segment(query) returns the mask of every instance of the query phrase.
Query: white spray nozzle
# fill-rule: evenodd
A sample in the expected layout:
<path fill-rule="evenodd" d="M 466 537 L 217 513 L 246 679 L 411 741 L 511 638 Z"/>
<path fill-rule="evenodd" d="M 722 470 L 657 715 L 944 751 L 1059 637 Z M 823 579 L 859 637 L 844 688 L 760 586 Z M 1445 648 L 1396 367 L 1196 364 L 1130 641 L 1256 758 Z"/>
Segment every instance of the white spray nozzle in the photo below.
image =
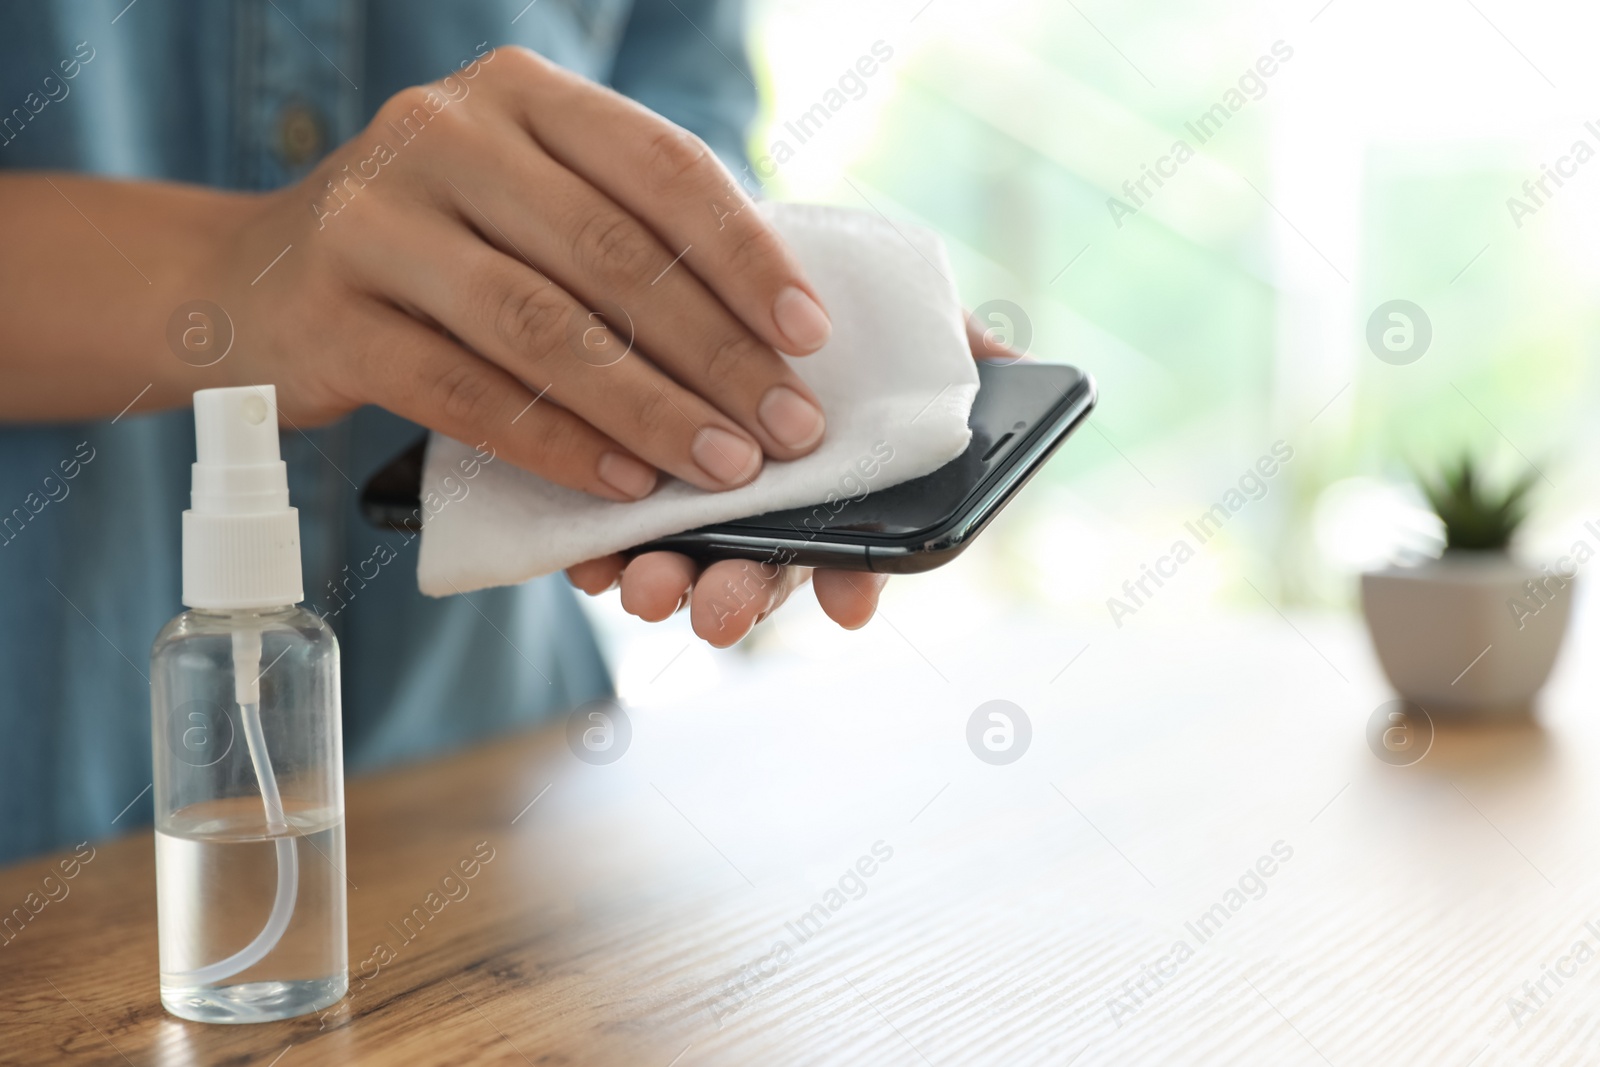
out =
<path fill-rule="evenodd" d="M 197 461 L 192 467 L 191 507 L 183 516 L 184 603 L 192 607 L 212 609 L 269 608 L 298 603 L 303 597 L 297 511 L 289 506 L 287 468 L 280 458 L 276 394 L 272 385 L 201 390 L 194 394 Z"/>
<path fill-rule="evenodd" d="M 264 514 L 288 509 L 287 472 L 280 458 L 275 387 L 268 385 L 201 390 L 194 394 L 197 448 L 197 461 L 193 467 L 192 509 L 207 514 Z"/>
<path fill-rule="evenodd" d="M 277 462 L 280 458 L 277 435 L 275 386 L 266 385 L 202 390 L 193 394 L 197 429 L 197 458 L 200 463 L 210 465 L 245 465 Z"/>

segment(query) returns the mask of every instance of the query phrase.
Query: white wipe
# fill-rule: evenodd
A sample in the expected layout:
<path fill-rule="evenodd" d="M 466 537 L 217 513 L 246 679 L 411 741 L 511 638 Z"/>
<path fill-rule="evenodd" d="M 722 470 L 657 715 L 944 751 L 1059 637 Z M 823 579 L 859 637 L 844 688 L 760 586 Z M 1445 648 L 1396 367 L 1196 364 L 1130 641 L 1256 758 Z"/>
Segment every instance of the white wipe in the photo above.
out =
<path fill-rule="evenodd" d="M 822 298 L 834 326 L 825 348 L 789 362 L 820 398 L 827 420 L 825 439 L 812 454 L 792 462 L 769 461 L 749 486 L 726 492 L 707 492 L 665 475 L 653 495 L 634 503 L 615 503 L 550 483 L 499 458 L 482 464 L 471 447 L 436 433 L 429 442 L 423 477 L 424 525 L 417 571 L 423 593 L 439 596 L 520 582 L 670 534 L 706 525 L 860 493 L 862 485 L 875 491 L 929 473 L 961 454 L 971 437 L 967 423 L 978 380 L 942 241 L 928 230 L 888 222 L 874 213 L 805 205 L 763 205 L 763 210 L 790 243 Z"/>

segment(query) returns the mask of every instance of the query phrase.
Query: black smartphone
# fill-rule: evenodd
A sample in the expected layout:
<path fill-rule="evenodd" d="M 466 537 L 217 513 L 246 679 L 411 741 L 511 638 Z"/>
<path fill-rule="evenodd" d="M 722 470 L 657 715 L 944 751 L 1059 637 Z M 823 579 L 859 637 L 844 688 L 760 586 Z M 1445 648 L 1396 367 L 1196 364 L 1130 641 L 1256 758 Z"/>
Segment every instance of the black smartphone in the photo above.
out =
<path fill-rule="evenodd" d="M 937 567 L 961 553 L 1091 411 L 1097 397 L 1091 377 L 1069 365 L 1037 363 L 978 363 L 980 383 L 968 423 L 973 435 L 965 452 L 929 475 L 875 491 L 865 477 L 858 495 L 836 496 L 831 502 L 722 523 L 658 539 L 633 551 L 670 550 L 704 561 L 738 557 L 787 564 L 908 574 Z"/>
<path fill-rule="evenodd" d="M 962 552 L 1089 414 L 1097 399 L 1092 377 L 1065 364 L 979 362 L 980 384 L 968 422 L 973 435 L 965 452 L 929 475 L 874 491 L 867 476 L 846 480 L 828 502 L 721 523 L 669 536 L 635 547 L 630 554 L 659 550 L 676 551 L 702 562 L 736 558 L 787 564 L 908 574 L 937 567 Z M 362 494 L 363 515 L 376 525 L 416 530 L 424 444 L 420 442 L 372 478 Z M 881 455 L 864 462 L 883 462 Z"/>

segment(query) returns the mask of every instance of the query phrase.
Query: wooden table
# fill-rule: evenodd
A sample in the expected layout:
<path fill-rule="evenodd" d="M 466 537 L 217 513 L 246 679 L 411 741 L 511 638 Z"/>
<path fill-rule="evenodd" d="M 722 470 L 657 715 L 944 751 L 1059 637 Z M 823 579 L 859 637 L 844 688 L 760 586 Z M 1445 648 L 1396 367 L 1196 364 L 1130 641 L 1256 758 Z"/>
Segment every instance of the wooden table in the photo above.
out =
<path fill-rule="evenodd" d="M 322 1063 L 735 1064 L 1572 1064 L 1600 1062 L 1600 960 L 1571 957 L 1576 941 L 1600 951 L 1600 887 L 1594 859 L 1600 797 L 1600 687 L 1587 663 L 1584 610 L 1536 726 L 1440 730 L 1429 756 L 1409 768 L 1380 763 L 1363 741 L 1365 722 L 1387 695 L 1358 628 L 1347 620 L 1249 615 L 1165 628 L 1144 616 L 1119 631 L 993 619 L 942 620 L 907 611 L 850 636 L 802 624 L 760 660 L 719 655 L 722 679 L 711 691 L 638 704 L 627 754 L 607 766 L 577 760 L 561 727 L 349 784 L 351 996 L 336 1014 L 256 1027 L 199 1026 L 167 1016 L 157 1004 L 152 849 L 148 831 L 99 845 L 61 899 L 0 950 L 0 1062 L 305 1065 Z M 1029 751 L 1010 766 L 982 763 L 965 742 L 971 712 L 990 699 L 1014 700 L 1033 724 Z M 453 866 L 478 851 L 494 858 L 408 942 L 400 928 Z M 0 871 L 0 903 L 9 908 L 38 886 L 51 860 Z"/>

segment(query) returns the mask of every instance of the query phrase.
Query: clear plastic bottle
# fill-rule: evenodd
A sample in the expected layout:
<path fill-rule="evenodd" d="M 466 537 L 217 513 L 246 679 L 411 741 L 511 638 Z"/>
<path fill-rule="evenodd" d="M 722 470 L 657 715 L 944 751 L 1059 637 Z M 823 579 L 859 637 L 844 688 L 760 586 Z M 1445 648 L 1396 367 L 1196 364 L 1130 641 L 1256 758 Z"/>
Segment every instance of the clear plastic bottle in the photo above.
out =
<path fill-rule="evenodd" d="M 200 391 L 195 397 L 199 461 L 194 468 L 193 508 L 184 514 L 184 601 L 191 608 L 165 626 L 152 648 L 152 709 L 161 998 L 168 1012 L 202 1022 L 259 1022 L 321 1010 L 345 996 L 348 980 L 338 646 L 333 633 L 317 615 L 295 605 L 301 598 L 297 513 L 287 505 L 287 481 L 278 453 L 275 393 L 267 386 Z"/>

